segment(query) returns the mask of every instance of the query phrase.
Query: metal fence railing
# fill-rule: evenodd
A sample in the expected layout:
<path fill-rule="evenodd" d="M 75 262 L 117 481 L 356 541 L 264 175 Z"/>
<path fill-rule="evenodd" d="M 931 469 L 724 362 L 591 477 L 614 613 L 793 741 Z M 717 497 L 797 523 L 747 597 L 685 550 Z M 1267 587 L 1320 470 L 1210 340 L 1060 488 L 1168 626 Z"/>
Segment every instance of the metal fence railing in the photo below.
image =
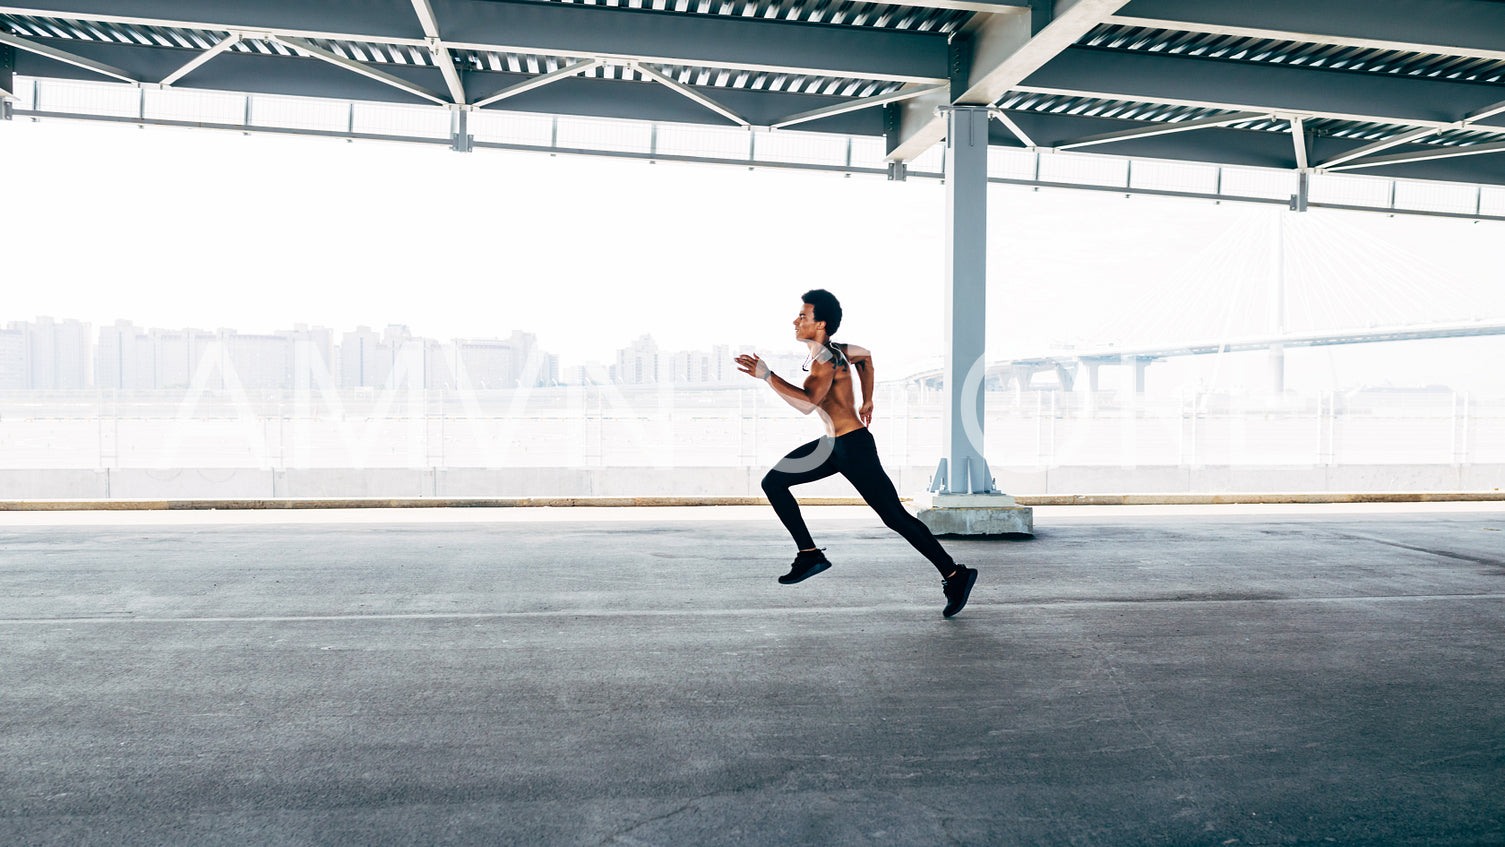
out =
<path fill-rule="evenodd" d="M 399 468 L 764 467 L 798 444 L 819 434 L 819 422 L 800 415 L 762 389 L 666 386 L 578 386 L 500 391 L 492 390 L 168 391 L 114 392 L 106 391 L 0 392 L 0 469 L 195 468 Z M 1456 465 L 1505 463 L 1505 400 L 1445 391 L 1392 391 L 1271 395 L 1189 392 L 1165 396 L 1047 391 L 997 391 L 987 395 L 985 452 L 994 467 L 1317 467 L 1355 465 Z M 878 391 L 874 431 L 888 465 L 932 465 L 941 454 L 941 393 L 912 386 L 884 385 Z"/>

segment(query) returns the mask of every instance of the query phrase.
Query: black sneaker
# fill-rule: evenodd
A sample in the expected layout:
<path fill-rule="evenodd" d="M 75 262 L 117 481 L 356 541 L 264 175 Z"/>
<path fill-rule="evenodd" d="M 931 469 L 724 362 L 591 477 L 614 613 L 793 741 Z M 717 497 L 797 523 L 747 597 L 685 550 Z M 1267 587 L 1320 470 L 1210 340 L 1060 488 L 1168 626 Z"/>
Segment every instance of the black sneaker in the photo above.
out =
<path fill-rule="evenodd" d="M 778 582 L 782 584 L 796 584 L 831 567 L 831 563 L 826 558 L 822 550 L 799 551 L 788 574 L 778 577 Z"/>
<path fill-rule="evenodd" d="M 942 580 L 943 592 L 948 601 L 943 611 L 943 617 L 949 618 L 960 612 L 966 604 L 973 586 L 977 578 L 978 571 L 962 565 L 957 565 L 955 573 L 949 578 Z"/>

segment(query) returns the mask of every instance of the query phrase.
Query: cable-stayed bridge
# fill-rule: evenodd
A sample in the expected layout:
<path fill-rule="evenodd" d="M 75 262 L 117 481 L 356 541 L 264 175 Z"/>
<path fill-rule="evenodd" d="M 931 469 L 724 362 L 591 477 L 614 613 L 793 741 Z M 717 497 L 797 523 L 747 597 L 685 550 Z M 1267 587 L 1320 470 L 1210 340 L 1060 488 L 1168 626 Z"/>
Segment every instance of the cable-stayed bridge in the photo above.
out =
<path fill-rule="evenodd" d="M 1054 371 L 1061 390 L 1075 390 L 1084 375 L 1087 381 L 1079 386 L 1092 391 L 1098 390 L 1098 370 L 1104 366 L 1134 367 L 1135 390 L 1143 392 L 1145 371 L 1150 364 L 1169 358 L 1269 350 L 1272 355 L 1272 376 L 1277 386 L 1281 383 L 1282 353 L 1287 348 L 1296 348 L 1501 335 L 1505 335 L 1505 321 L 1480 321 L 1244 337 L 1240 338 L 1126 347 L 1107 346 L 1078 350 L 1065 350 L 1000 359 L 987 365 L 984 383 L 991 388 L 1005 388 L 1011 383 L 1027 389 L 1034 374 Z M 943 383 L 944 369 L 936 368 L 912 374 L 905 381 L 939 388 Z"/>

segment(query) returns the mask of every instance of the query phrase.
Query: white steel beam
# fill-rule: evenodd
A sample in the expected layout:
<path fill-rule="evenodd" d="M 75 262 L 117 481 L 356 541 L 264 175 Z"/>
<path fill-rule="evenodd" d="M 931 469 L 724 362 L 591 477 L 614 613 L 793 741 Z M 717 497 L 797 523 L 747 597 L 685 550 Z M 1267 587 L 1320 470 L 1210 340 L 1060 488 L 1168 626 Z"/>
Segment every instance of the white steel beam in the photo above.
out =
<path fill-rule="evenodd" d="M 213 47 L 204 52 L 161 80 L 160 84 L 165 86 L 173 84 L 210 60 L 228 50 L 240 42 L 242 38 L 241 34 L 232 32 Z"/>
<path fill-rule="evenodd" d="M 1152 137 L 1202 129 L 1222 127 L 1250 120 L 1269 117 L 1269 113 L 1255 112 L 1239 112 L 1231 115 L 1219 116 L 1176 122 L 1166 122 L 1156 126 L 1144 127 L 1084 137 L 1054 145 L 1055 149 L 1063 150 L 1133 139 Z"/>
<path fill-rule="evenodd" d="M 651 68 L 633 61 L 629 66 L 654 81 L 744 127 L 751 127 L 749 121 L 705 95 Z"/>
<path fill-rule="evenodd" d="M 1468 146 L 1443 147 L 1432 150 L 1378 157 L 1355 161 L 1328 169 L 1335 171 L 1353 170 L 1390 165 L 1395 165 L 1434 160 L 1505 152 L 1505 142 L 1493 142 Z"/>
<path fill-rule="evenodd" d="M 775 129 L 867 108 L 905 100 L 948 89 L 946 84 L 902 89 L 891 93 L 858 99 L 850 102 L 804 112 L 782 119 L 771 124 L 771 128 Z"/>
<path fill-rule="evenodd" d="M 306 55 L 346 69 L 428 100 L 440 105 L 448 105 L 449 101 L 421 86 L 417 85 L 354 60 L 346 58 L 297 38 L 282 36 L 272 36 L 277 42 Z"/>
<path fill-rule="evenodd" d="M 448 50 L 443 43 L 436 16 L 429 0 L 412 0 L 412 4 L 429 43 L 429 48 L 436 64 L 442 72 L 454 103 L 463 105 L 466 101 L 466 95 L 458 71 Z"/>
<path fill-rule="evenodd" d="M 1019 85 L 1012 90 L 1018 92 L 1120 101 L 1146 102 L 1162 105 L 1233 111 L 1255 112 L 1285 118 L 1297 114 L 1306 119 L 1327 119 L 1387 125 L 1426 127 L 1439 131 L 1458 128 L 1456 122 L 1400 118 L 1401 117 L 1305 109 L 1295 110 L 1275 104 L 1265 104 L 1163 97 L 1139 97 L 1118 93 L 1039 86 Z M 1475 130 L 1497 129 L 1505 134 L 1505 128 L 1471 126 Z"/>
<path fill-rule="evenodd" d="M 141 80 L 127 72 L 103 63 L 79 56 L 51 46 L 38 43 L 0 31 L 0 44 L 6 45 L 91 71 L 126 82 L 139 83 Z"/>
<path fill-rule="evenodd" d="M 1495 116 L 1505 112 L 1505 100 L 1472 112 L 1463 119 L 1464 124 L 1469 124 Z"/>
<path fill-rule="evenodd" d="M 1298 116 L 1290 118 L 1290 131 L 1298 170 L 1306 171 L 1309 166 L 1308 152 L 1304 129 L 1304 119 Z"/>
<path fill-rule="evenodd" d="M 507 98 L 544 86 L 562 79 L 573 77 L 604 63 L 599 59 L 589 59 L 562 67 L 554 71 L 504 88 L 472 104 L 476 107 L 483 107 Z"/>
<path fill-rule="evenodd" d="M 1438 130 L 1430 128 L 1425 128 L 1397 134 L 1389 137 L 1357 148 L 1329 159 L 1317 165 L 1317 169 L 1328 169 L 1358 159 L 1366 157 L 1389 148 L 1421 139 L 1436 134 Z"/>
<path fill-rule="evenodd" d="M 462 81 L 451 54 L 438 39 L 434 39 L 429 46 L 430 52 L 436 64 L 443 75 L 452 99 L 455 104 L 464 105 L 466 101 L 466 94 Z"/>
<path fill-rule="evenodd" d="M 1003 110 L 994 108 L 991 112 L 992 117 L 996 119 L 1006 128 L 1026 147 L 1034 148 L 1038 146 L 1031 137 L 1008 116 Z"/>
<path fill-rule="evenodd" d="M 1120 15 L 1110 15 L 1103 23 L 1125 26 L 1247 38 L 1406 52 L 1505 60 L 1505 50 L 1481 49 L 1456 46 L 1349 37 L 1309 32 L 1234 26 Z"/>
<path fill-rule="evenodd" d="M 936 107 L 954 103 L 960 105 L 992 105 L 1022 81 L 1073 44 L 1128 2 L 1124 0 L 1056 0 L 1054 20 L 1035 34 L 1029 10 L 1010 10 L 989 15 L 978 15 L 965 31 L 972 39 L 972 66 L 960 96 L 953 98 L 930 96 L 909 101 L 904 108 L 895 145 L 888 160 L 904 162 L 919 156 L 945 136 L 946 118 L 936 112 Z"/>
<path fill-rule="evenodd" d="M 441 35 L 433 8 L 429 0 L 411 0 L 415 13 L 418 17 L 427 39 L 440 39 Z"/>

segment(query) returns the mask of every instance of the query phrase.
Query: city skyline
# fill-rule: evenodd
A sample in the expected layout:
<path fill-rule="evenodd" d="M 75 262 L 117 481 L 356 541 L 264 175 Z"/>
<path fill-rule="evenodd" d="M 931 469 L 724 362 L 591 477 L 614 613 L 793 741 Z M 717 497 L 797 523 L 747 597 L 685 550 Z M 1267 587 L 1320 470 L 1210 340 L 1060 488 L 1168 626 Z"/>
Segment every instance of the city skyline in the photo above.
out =
<path fill-rule="evenodd" d="M 500 389 L 580 384 L 727 384 L 738 378 L 734 355 L 754 348 L 750 345 L 716 345 L 710 350 L 665 350 L 646 332 L 617 350 L 614 362 L 583 361 L 563 365 L 558 355 L 541 348 L 534 333 L 513 329 L 506 337 L 437 339 L 413 333 L 406 324 L 389 324 L 379 332 L 364 324 L 344 332 L 324 326 L 295 323 L 291 329 L 247 333 L 228 326 L 215 329 L 146 327 L 124 318 L 97 327 L 81 319 L 38 316 L 30 320 L 8 321 L 0 330 L 0 390 L 113 389 L 117 390 L 350 388 L 381 387 L 415 382 L 426 388 Z M 801 356 L 772 353 L 764 358 L 787 372 L 797 367 Z"/>

